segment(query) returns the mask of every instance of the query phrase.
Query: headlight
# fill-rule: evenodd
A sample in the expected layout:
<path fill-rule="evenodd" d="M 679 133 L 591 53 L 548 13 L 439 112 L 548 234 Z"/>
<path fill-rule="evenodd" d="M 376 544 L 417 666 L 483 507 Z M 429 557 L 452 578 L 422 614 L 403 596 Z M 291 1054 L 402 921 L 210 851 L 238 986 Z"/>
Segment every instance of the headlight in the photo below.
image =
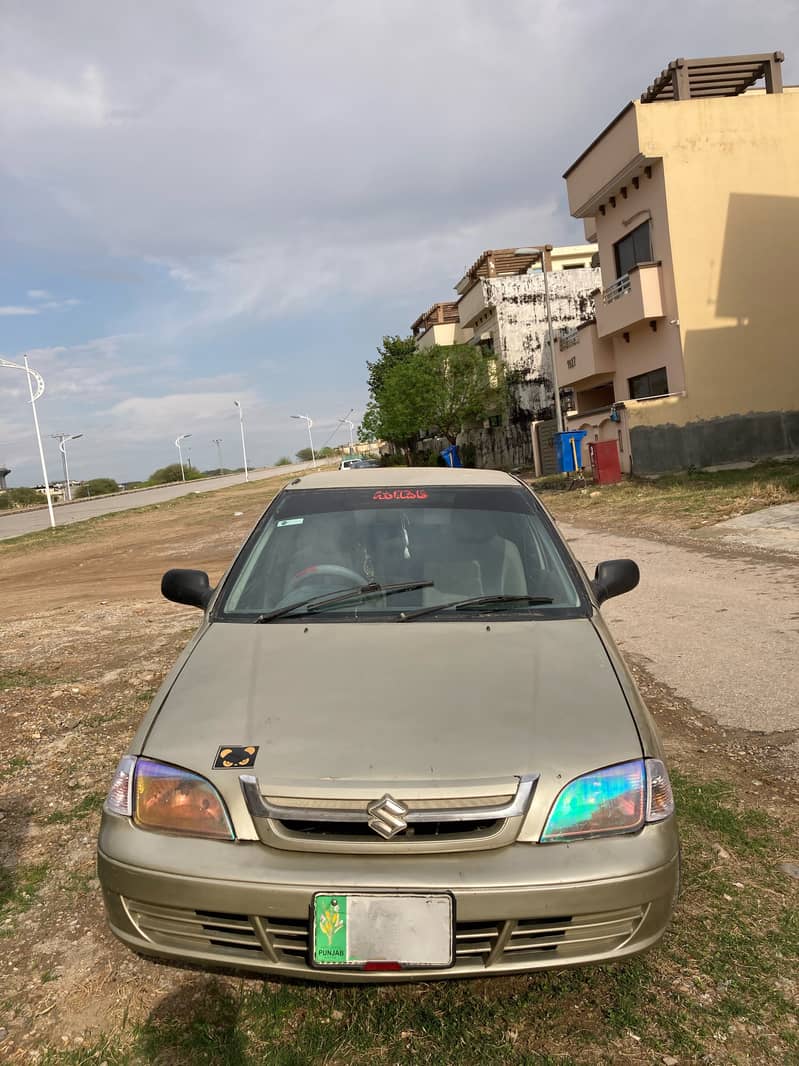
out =
<path fill-rule="evenodd" d="M 216 839 L 233 840 L 235 836 L 224 804 L 218 792 L 207 780 L 189 771 L 148 759 L 126 756 L 120 761 L 105 804 L 112 813 L 133 817 L 136 824 L 145 828 Z"/>
<path fill-rule="evenodd" d="M 632 761 L 592 772 L 570 782 L 559 794 L 548 817 L 541 839 L 542 843 L 565 841 L 577 838 L 635 832 L 647 822 L 661 821 L 674 813 L 674 803 L 667 771 L 660 759 Z"/>

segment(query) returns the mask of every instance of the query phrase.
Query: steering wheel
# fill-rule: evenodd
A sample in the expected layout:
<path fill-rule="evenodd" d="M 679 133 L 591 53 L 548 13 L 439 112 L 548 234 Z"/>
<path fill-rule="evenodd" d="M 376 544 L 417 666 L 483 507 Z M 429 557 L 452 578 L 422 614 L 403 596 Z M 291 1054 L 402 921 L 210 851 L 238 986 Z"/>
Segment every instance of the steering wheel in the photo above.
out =
<path fill-rule="evenodd" d="M 320 564 L 305 569 L 294 575 L 287 584 L 285 591 L 288 592 L 308 581 L 320 576 L 331 576 L 346 579 L 353 584 L 360 586 L 368 583 L 365 577 L 355 571 L 343 566 L 332 564 Z"/>

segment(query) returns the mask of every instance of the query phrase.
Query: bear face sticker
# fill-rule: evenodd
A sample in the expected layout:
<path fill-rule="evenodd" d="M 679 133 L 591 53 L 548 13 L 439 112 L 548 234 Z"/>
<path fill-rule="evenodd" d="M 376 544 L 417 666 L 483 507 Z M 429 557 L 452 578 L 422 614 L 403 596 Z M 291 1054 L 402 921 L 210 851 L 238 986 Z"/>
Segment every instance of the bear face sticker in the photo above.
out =
<path fill-rule="evenodd" d="M 220 747 L 213 764 L 213 769 L 247 768 L 254 765 L 259 746 L 243 746 L 229 745 Z"/>

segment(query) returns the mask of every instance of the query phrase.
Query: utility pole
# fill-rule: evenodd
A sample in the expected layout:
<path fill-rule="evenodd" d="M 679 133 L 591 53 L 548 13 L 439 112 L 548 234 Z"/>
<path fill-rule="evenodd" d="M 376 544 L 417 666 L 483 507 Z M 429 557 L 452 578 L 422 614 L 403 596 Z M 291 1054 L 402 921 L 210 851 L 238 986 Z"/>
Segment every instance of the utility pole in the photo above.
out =
<path fill-rule="evenodd" d="M 221 474 L 223 471 L 223 465 L 221 445 L 223 439 L 219 438 L 216 438 L 211 441 L 216 445 L 218 455 L 218 459 L 219 473 Z"/>

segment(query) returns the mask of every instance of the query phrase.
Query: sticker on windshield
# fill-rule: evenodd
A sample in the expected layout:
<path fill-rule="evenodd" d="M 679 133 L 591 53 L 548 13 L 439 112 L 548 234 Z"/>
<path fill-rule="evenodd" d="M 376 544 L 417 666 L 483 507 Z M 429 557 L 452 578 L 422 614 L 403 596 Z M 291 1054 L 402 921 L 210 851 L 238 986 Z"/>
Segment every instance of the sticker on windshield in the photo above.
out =
<path fill-rule="evenodd" d="M 400 500 L 404 501 L 419 500 L 424 500 L 428 498 L 428 493 L 422 489 L 395 489 L 393 490 L 379 490 L 373 494 L 373 500 L 378 501 L 391 501 Z"/>
<path fill-rule="evenodd" d="M 238 746 L 231 745 L 220 747 L 213 764 L 213 768 L 241 768 L 253 766 L 259 749 L 259 746 Z"/>
<path fill-rule="evenodd" d="M 278 528 L 286 526 L 290 526 L 303 524 L 305 518 L 301 517 L 297 517 L 295 518 L 280 520 L 276 523 Z"/>

